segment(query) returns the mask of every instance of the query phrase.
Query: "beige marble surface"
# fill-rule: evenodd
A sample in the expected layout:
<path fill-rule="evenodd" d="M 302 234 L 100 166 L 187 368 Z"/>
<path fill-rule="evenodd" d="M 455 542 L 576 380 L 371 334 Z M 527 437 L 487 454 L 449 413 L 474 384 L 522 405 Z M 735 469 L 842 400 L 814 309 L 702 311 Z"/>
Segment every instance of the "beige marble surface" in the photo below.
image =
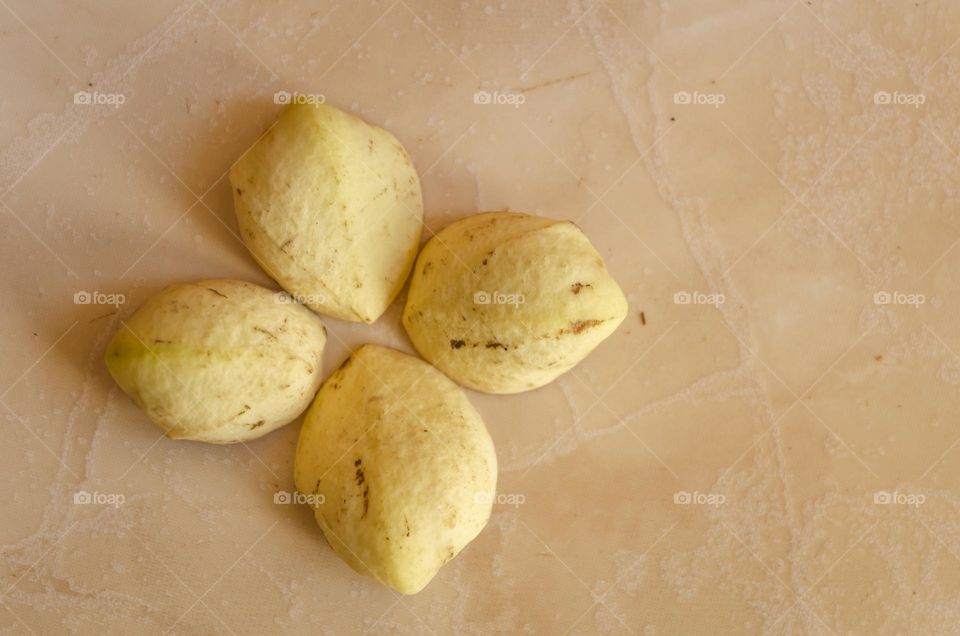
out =
<path fill-rule="evenodd" d="M 0 634 L 54 634 L 414 634 L 944 634 L 960 632 L 960 328 L 958 177 L 960 173 L 960 8 L 954 2 L 782 1 L 360 2 L 121 1 L 54 3 L 2 0 L 0 4 L 0 215 L 3 264 L 0 482 L 4 487 L 0 550 Z M 428 225 L 434 229 L 474 211 L 508 209 L 579 220 L 628 294 L 631 313 L 618 332 L 575 370 L 542 390 L 506 398 L 469 394 L 487 422 L 499 452 L 501 499 L 486 530 L 417 597 L 400 597 L 349 570 L 330 551 L 306 508 L 273 504 L 274 492 L 289 490 L 298 422 L 245 446 L 218 447 L 164 440 L 110 380 L 100 360 L 107 338 L 140 302 L 168 282 L 217 276 L 271 284 L 237 239 L 225 171 L 276 115 L 275 91 L 317 94 L 392 130 L 410 150 L 422 177 Z M 359 343 L 372 341 L 409 349 L 396 303 L 373 328 L 329 319 L 328 369 Z M 73 303 L 77 292 L 124 295 L 121 306 Z M 497 92 L 499 103 L 475 104 L 476 91 Z M 91 104 L 73 103 L 76 91 L 92 92 Z M 102 503 L 74 504 L 83 492 Z"/>

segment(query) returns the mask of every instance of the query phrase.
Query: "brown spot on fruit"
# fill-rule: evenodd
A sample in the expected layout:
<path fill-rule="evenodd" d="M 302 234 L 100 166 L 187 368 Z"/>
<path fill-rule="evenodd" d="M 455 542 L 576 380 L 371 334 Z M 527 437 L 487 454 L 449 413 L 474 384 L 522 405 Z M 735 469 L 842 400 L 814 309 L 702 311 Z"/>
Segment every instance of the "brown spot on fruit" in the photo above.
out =
<path fill-rule="evenodd" d="M 590 320 L 577 321 L 571 324 L 571 327 L 574 334 L 579 334 L 583 332 L 588 329 L 601 325 L 604 321 L 600 320 L 592 319 Z"/>
<path fill-rule="evenodd" d="M 259 326 L 253 326 L 253 330 L 264 334 L 270 337 L 272 340 L 277 341 L 278 339 L 275 334 L 268 330 Z"/>
<path fill-rule="evenodd" d="M 219 296 L 224 298 L 228 298 L 226 295 L 217 290 L 213 288 L 208 287 L 206 289 L 214 293 Z"/>
<path fill-rule="evenodd" d="M 578 282 L 576 282 L 571 285 L 571 290 L 575 295 L 580 293 L 581 290 L 588 287 L 592 289 L 592 284 L 585 284 Z"/>
<path fill-rule="evenodd" d="M 466 344 L 464 340 L 452 340 L 454 339 L 450 340 L 450 347 L 453 349 L 458 349 L 462 347 Z"/>
<path fill-rule="evenodd" d="M 578 335 L 589 329 L 603 324 L 604 320 L 590 319 L 588 320 L 581 320 L 570 323 L 570 327 L 558 331 L 558 337 L 569 333 L 571 333 Z"/>
<path fill-rule="evenodd" d="M 494 349 L 501 348 L 506 352 L 509 348 L 508 346 L 502 343 L 495 341 L 488 341 L 485 346 L 488 349 Z"/>

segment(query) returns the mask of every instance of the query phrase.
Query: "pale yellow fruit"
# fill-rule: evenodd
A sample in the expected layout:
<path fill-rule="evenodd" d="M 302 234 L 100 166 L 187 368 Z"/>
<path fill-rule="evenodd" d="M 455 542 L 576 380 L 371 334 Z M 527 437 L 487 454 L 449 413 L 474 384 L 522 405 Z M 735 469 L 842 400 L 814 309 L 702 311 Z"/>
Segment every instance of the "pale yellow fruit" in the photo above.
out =
<path fill-rule="evenodd" d="M 107 347 L 105 361 L 114 380 L 168 437 L 227 444 L 257 438 L 295 419 L 309 404 L 321 382 L 321 363 L 326 334 L 322 320 L 305 307 L 290 302 L 286 296 L 247 282 L 231 280 L 209 280 L 170 286 L 148 300 L 123 324 Z"/>
<path fill-rule="evenodd" d="M 576 365 L 616 329 L 628 313 L 624 294 L 607 270 L 603 260 L 580 229 L 574 223 L 512 213 L 484 213 L 460 220 L 441 231 L 427 243 L 417 259 L 403 315 L 403 325 L 420 354 L 459 384 L 488 393 L 516 393 L 544 386 Z"/>
<path fill-rule="evenodd" d="M 236 164 L 229 173 L 241 239 L 268 274 L 300 301 L 317 311 L 346 320 L 372 323 L 382 314 L 402 287 L 415 257 L 422 227 L 422 199 L 418 176 L 405 150 L 391 133 L 326 104 L 292 104 L 282 112 L 277 123 Z"/>
<path fill-rule="evenodd" d="M 295 485 L 313 506 L 317 521 L 335 552 L 357 572 L 370 575 L 401 593 L 412 594 L 421 590 L 441 568 L 479 534 L 489 518 L 496 484 L 497 468 L 494 447 L 483 422 L 460 388 L 432 367 L 417 358 L 384 347 L 367 345 L 360 348 L 326 381 L 306 415 L 298 443 L 295 462 Z"/>

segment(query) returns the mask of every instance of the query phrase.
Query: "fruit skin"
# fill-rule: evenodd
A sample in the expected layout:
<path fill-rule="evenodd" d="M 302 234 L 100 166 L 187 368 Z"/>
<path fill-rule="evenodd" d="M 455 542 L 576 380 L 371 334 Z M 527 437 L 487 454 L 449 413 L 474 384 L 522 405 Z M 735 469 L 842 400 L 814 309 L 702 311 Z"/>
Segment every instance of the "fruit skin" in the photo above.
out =
<path fill-rule="evenodd" d="M 497 466 L 494 446 L 482 420 L 459 387 L 421 359 L 384 347 L 364 344 L 324 384 L 305 417 L 295 456 L 295 485 L 313 506 L 315 517 L 333 550 L 357 572 L 371 576 L 401 593 L 413 594 L 424 588 L 441 567 L 478 535 L 489 519 L 496 486 Z"/>
<path fill-rule="evenodd" d="M 484 392 L 503 394 L 516 393 L 544 386 L 576 365 L 617 328 L 629 310 L 623 292 L 607 270 L 603 260 L 576 224 L 516 213 L 482 213 L 451 224 L 426 243 L 416 262 L 402 322 L 416 349 L 427 360 L 459 384 Z"/>
<path fill-rule="evenodd" d="M 169 286 L 145 302 L 120 328 L 106 348 L 105 362 L 114 380 L 168 437 L 221 444 L 252 440 L 294 420 L 309 404 L 321 382 L 321 362 L 327 333 L 321 319 L 303 306 L 287 302 L 287 296 L 250 283 L 233 280 L 210 280 Z"/>
<path fill-rule="evenodd" d="M 386 309 L 403 286 L 415 258 L 421 235 L 423 207 L 418 175 L 404 148 L 391 133 L 326 104 L 292 104 L 284 109 L 275 125 L 229 171 L 240 237 L 258 262 L 281 286 L 315 311 L 346 320 L 373 323 Z"/>

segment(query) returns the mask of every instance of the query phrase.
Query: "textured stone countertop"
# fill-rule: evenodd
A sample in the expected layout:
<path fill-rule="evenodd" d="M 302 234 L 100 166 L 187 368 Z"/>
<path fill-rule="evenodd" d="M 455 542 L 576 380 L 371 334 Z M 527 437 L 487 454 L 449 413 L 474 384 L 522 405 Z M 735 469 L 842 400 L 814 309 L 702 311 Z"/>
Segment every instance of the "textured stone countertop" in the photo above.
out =
<path fill-rule="evenodd" d="M 4 490 L 0 545 L 0 633 L 7 634 L 906 634 L 955 634 L 960 624 L 960 192 L 960 6 L 947 0 L 912 2 L 785 0 L 498 2 L 253 2 L 170 0 L 54 3 L 0 0 L 0 214 L 3 267 L 0 482 Z M 472 212 L 509 209 L 576 221 L 597 247 L 629 299 L 629 315 L 618 331 L 574 370 L 543 389 L 503 398 L 467 392 L 490 429 L 499 457 L 499 497 L 486 530 L 417 596 L 401 596 L 353 572 L 332 553 L 306 507 L 274 504 L 274 493 L 290 490 L 298 421 L 249 444 L 221 447 L 164 439 L 112 381 L 101 360 L 107 340 L 139 303 L 170 282 L 228 276 L 274 287 L 238 240 L 226 170 L 280 111 L 273 97 L 279 91 L 315 95 L 391 130 L 408 149 L 422 178 L 427 226 L 434 231 Z M 412 350 L 399 324 L 402 296 L 373 327 L 325 319 L 330 336 L 324 359 L 327 373 L 363 341 Z"/>

